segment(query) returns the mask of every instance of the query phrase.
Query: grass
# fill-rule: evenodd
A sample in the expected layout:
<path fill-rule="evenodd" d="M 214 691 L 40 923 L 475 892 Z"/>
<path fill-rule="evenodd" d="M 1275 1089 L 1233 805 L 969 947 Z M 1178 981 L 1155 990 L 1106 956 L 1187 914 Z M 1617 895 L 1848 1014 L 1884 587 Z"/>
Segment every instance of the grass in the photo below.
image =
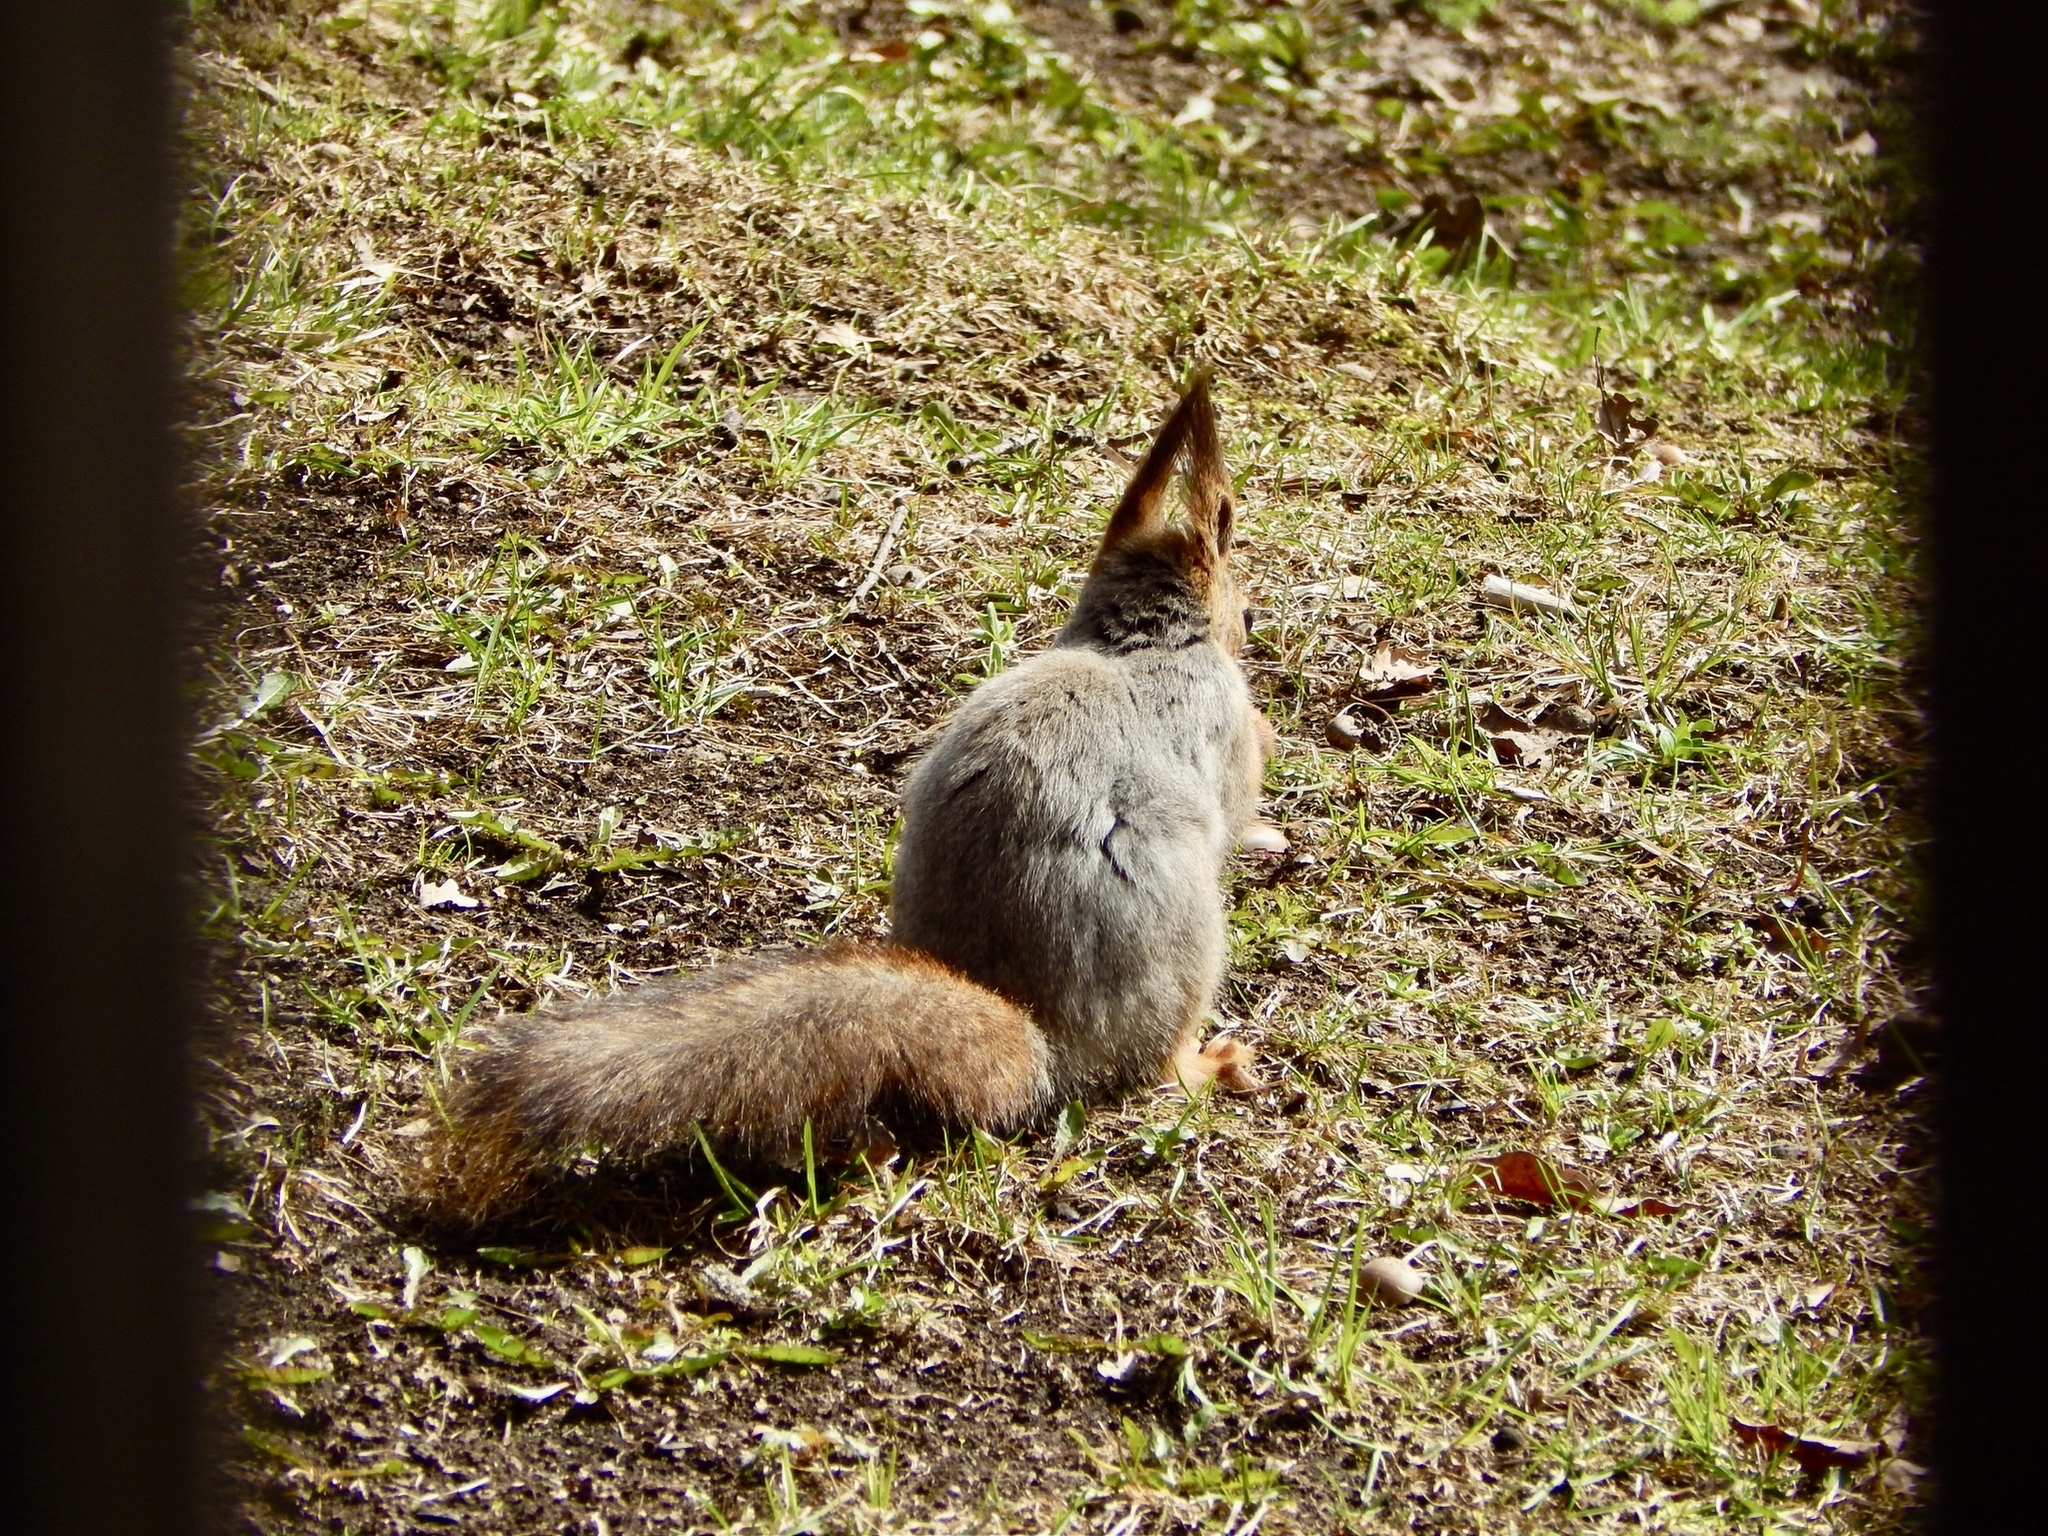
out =
<path fill-rule="evenodd" d="M 211 824 L 210 1243 L 226 1338 L 213 1381 L 227 1497 L 254 1529 L 366 1530 L 447 1518 L 493 1530 L 1897 1530 L 1911 1521 L 1925 1372 L 1920 1087 L 1850 1070 L 1920 989 L 1916 967 L 1911 145 L 1903 13 L 1882 4 L 1139 5 L 1136 30 L 1089 6 L 356 3 L 195 7 L 187 39 L 189 420 L 205 675 L 197 756 Z M 1254 1098 L 1093 1105 L 1012 1144 L 964 1131 L 873 1168 L 597 1170 L 560 1218 L 453 1248 L 407 1226 L 396 1195 L 476 1022 L 761 945 L 882 929 L 897 780 L 960 694 L 1056 630 L 1131 457 L 1190 363 L 1218 369 L 1258 620 L 1248 668 L 1283 737 L 1266 800 L 1297 852 L 1235 871 L 1225 1017 L 1259 1048 L 1269 1087 Z M 1474 1169 L 1522 1150 L 1662 1215 L 1494 1197 Z M 1880 1444 L 1868 1465 L 1811 1475 L 1742 1441 L 1734 1421 Z M 1402 704 L 1360 702 L 1359 665 L 1384 641 L 1426 659 L 1441 681 Z M 1576 617 L 1513 616 L 1474 601 L 1493 572 L 1570 597 Z M 1407 1257 L 1430 1281 L 1414 1308 L 1376 1303 L 1357 1277 L 1375 1255 Z M 1597 413 L 1618 392 L 1679 455 L 1611 451 Z M 1529 766 L 1495 711 L 1562 725 Z M 1326 746 L 1325 721 L 1346 704 L 1370 721 L 1362 751 Z M 1446 219 L 1471 191 L 1488 232 L 1464 241 Z"/>

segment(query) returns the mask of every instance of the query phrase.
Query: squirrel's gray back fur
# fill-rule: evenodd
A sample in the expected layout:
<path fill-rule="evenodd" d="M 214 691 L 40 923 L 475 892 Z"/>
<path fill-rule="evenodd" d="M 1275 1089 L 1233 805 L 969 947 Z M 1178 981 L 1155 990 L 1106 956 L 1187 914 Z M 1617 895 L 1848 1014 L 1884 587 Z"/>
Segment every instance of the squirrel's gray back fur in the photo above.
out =
<path fill-rule="evenodd" d="M 894 873 L 893 935 L 1023 1005 L 1049 1036 L 1056 1095 L 1132 1086 L 1152 1074 L 1209 1007 L 1223 968 L 1226 932 L 1218 876 L 1233 839 L 1250 816 L 1261 762 L 1251 703 L 1236 662 L 1216 641 L 1205 604 L 1167 558 L 1142 550 L 1111 556 L 1091 579 L 1081 605 L 1053 648 L 980 685 L 909 780 Z"/>

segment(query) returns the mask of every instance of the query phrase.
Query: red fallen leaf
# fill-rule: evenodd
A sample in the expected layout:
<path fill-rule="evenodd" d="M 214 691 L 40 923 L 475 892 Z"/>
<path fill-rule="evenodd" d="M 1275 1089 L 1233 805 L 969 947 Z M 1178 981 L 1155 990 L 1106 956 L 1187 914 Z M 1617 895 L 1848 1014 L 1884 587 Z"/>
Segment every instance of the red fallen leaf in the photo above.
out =
<path fill-rule="evenodd" d="M 1571 1170 L 1561 1170 L 1531 1152 L 1516 1151 L 1480 1161 L 1477 1180 L 1481 1188 L 1499 1196 L 1549 1208 L 1563 1206 L 1588 1207 L 1594 1199 L 1594 1187 L 1583 1175 Z"/>
<path fill-rule="evenodd" d="M 1627 1200 L 1598 1194 L 1588 1177 L 1574 1170 L 1561 1169 L 1535 1154 L 1518 1150 L 1480 1161 L 1475 1179 L 1481 1189 L 1495 1195 L 1551 1209 L 1563 1207 L 1593 1211 L 1619 1218 L 1674 1215 L 1690 1207 L 1651 1197 Z"/>
<path fill-rule="evenodd" d="M 1822 953 L 1830 949 L 1830 941 L 1819 931 L 1770 912 L 1758 913 L 1753 922 L 1764 935 L 1770 948 L 1783 952 L 1796 952 L 1801 945 L 1814 954 Z"/>
<path fill-rule="evenodd" d="M 1738 1439 L 1763 1451 L 1767 1455 L 1789 1454 L 1804 1471 L 1814 1474 L 1832 1468 L 1858 1468 L 1870 1462 L 1880 1448 L 1878 1442 L 1854 1441 L 1807 1435 L 1795 1435 L 1776 1425 L 1753 1425 L 1731 1418 L 1731 1428 Z"/>
<path fill-rule="evenodd" d="M 1375 703 L 1386 703 L 1431 692 L 1441 679 L 1437 665 L 1419 654 L 1389 642 L 1382 642 L 1361 669 L 1359 677 L 1359 697 Z"/>

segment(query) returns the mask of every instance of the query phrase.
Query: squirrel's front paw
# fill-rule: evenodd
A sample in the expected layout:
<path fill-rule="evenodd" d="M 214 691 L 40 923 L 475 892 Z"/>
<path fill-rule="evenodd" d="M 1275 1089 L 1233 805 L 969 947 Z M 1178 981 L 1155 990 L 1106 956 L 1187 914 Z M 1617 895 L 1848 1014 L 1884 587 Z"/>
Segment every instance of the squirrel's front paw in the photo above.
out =
<path fill-rule="evenodd" d="M 1177 1054 L 1173 1063 L 1173 1077 L 1165 1086 L 1178 1085 L 1190 1091 L 1206 1083 L 1213 1083 L 1223 1090 L 1235 1092 L 1255 1092 L 1263 1085 L 1250 1069 L 1256 1054 L 1250 1047 L 1228 1036 L 1220 1036 L 1198 1049 L 1191 1039 Z"/>

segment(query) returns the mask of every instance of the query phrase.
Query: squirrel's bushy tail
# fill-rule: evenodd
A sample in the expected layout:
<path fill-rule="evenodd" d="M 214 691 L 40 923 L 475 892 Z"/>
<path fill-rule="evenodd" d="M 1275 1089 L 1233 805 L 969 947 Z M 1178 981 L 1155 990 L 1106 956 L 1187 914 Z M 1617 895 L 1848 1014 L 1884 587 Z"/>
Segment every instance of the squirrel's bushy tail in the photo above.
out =
<path fill-rule="evenodd" d="M 428 1158 L 426 1198 L 443 1216 L 481 1218 L 515 1199 L 538 1172 L 592 1146 L 629 1161 L 696 1144 L 697 1128 L 719 1149 L 788 1162 L 799 1154 L 807 1121 L 820 1148 L 852 1136 L 875 1105 L 885 1101 L 997 1130 L 1021 1126 L 1047 1109 L 1051 1091 L 1046 1038 L 1024 1010 L 918 951 L 891 944 L 849 944 L 738 959 L 685 978 L 635 988 L 609 998 L 505 1021 L 495 1027 L 448 1100 L 448 1123 Z"/>

